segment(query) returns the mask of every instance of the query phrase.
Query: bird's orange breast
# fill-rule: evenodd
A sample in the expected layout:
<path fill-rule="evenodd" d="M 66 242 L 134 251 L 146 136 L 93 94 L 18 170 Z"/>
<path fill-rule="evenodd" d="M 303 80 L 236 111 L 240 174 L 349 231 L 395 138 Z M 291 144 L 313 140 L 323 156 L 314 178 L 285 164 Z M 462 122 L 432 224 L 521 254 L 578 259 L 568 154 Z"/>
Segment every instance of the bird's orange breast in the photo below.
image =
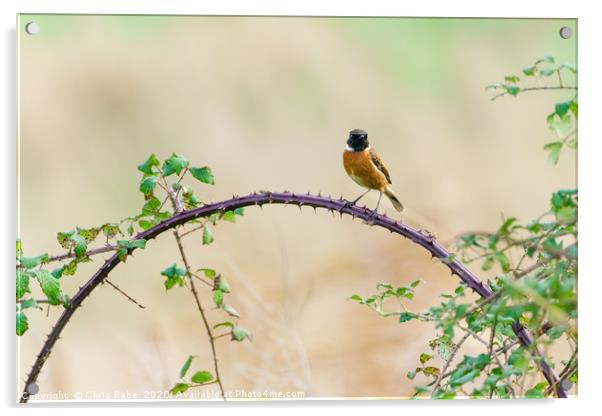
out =
<path fill-rule="evenodd" d="M 367 150 L 360 152 L 354 152 L 345 150 L 343 154 L 343 161 L 344 167 L 348 175 L 357 183 L 362 187 L 384 191 L 387 187 L 388 183 L 384 174 L 378 170 L 372 161 L 369 150 Z"/>

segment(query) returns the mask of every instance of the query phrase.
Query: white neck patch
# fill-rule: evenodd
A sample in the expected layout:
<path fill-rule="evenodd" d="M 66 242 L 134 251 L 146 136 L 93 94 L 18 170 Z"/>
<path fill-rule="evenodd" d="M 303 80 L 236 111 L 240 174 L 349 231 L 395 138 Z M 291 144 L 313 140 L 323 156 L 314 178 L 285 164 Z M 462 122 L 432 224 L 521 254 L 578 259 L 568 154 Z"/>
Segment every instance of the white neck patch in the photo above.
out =
<path fill-rule="evenodd" d="M 344 150 L 351 152 L 356 152 L 356 150 L 355 150 L 348 145 L 346 145 L 346 149 Z M 371 148 L 370 144 L 366 149 L 362 150 L 365 151 L 369 151 Z"/>

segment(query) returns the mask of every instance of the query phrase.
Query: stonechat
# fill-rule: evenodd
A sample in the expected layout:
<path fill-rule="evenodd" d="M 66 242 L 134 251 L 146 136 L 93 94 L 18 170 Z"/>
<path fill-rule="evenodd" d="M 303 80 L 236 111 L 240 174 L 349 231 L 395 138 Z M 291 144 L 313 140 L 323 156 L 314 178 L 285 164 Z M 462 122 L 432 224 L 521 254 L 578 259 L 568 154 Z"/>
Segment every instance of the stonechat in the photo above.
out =
<path fill-rule="evenodd" d="M 377 211 L 383 194 L 387 196 L 396 210 L 402 213 L 403 209 L 402 204 L 393 193 L 390 187 L 392 183 L 389 172 L 379 156 L 371 147 L 368 140 L 368 135 L 366 131 L 359 129 L 355 129 L 349 132 L 346 149 L 343 154 L 343 161 L 344 167 L 348 175 L 358 184 L 367 190 L 351 203 L 355 204 L 371 190 L 376 190 L 380 193 L 374 213 Z"/>

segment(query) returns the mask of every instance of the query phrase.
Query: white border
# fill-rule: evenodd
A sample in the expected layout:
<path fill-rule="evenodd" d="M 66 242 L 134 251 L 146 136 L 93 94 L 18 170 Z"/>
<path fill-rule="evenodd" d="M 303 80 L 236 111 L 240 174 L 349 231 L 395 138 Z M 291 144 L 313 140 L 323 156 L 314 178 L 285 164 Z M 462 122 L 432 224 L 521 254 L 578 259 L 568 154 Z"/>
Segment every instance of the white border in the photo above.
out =
<path fill-rule="evenodd" d="M 515 412 L 544 412 L 548 414 L 588 412 L 596 403 L 599 392 L 601 370 L 600 365 L 600 311 L 596 306 L 602 302 L 601 276 L 592 251 L 601 245 L 596 240 L 596 234 L 602 233 L 599 177 L 602 177 L 600 158 L 601 128 L 595 120 L 601 118 L 597 112 L 602 95 L 600 88 L 600 63 L 599 42 L 602 38 L 600 16 L 595 11 L 596 2 L 575 0 L 536 2 L 501 0 L 496 3 L 470 0 L 401 2 L 347 0 L 343 2 L 307 0 L 222 0 L 218 1 L 152 0 L 97 0 L 9 1 L 0 1 L 3 39 L 0 72 L 4 95 L 1 100 L 0 123 L 3 129 L 2 193 L 6 202 L 2 204 L 3 233 L 1 253 L 5 269 L 3 293 L 7 294 L 3 303 L 3 346 L 7 346 L 2 355 L 2 389 L 4 406 L 11 406 L 15 390 L 13 373 L 10 369 L 14 368 L 14 317 L 12 307 L 13 281 L 10 277 L 14 269 L 15 205 L 15 150 L 14 69 L 6 58 L 14 53 L 14 38 L 10 32 L 15 26 L 17 13 L 215 14 L 262 15 L 344 15 L 351 16 L 372 15 L 471 17 L 524 17 L 579 18 L 580 120 L 579 183 L 581 201 L 580 216 L 581 227 L 580 244 L 580 349 L 579 398 L 560 401 L 467 402 L 391 402 L 338 401 L 333 403 L 323 401 L 307 402 L 234 403 L 227 406 L 234 411 L 254 414 L 281 413 L 284 405 L 287 412 L 301 414 L 320 409 L 345 408 L 344 413 L 357 414 L 371 412 L 371 408 L 378 408 L 377 412 L 443 412 L 450 415 L 486 412 L 493 415 Z M 183 403 L 177 412 L 215 412 L 223 409 L 222 405 L 215 403 Z M 63 408 L 54 406 L 44 412 L 107 412 L 106 404 L 99 409 Z M 144 409 L 145 413 L 164 413 L 167 406 L 154 402 Z"/>

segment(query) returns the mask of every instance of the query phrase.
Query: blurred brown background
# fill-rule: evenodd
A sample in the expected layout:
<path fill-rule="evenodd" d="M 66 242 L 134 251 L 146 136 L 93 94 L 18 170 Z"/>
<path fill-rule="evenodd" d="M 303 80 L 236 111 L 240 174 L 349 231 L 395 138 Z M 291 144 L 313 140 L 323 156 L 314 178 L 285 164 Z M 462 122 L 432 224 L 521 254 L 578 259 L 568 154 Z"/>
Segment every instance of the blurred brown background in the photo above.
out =
<path fill-rule="evenodd" d="M 214 201 L 260 189 L 320 192 L 353 199 L 362 191 L 343 172 L 341 156 L 349 129 L 364 128 L 389 168 L 396 193 L 408 209 L 406 221 L 435 232 L 443 242 L 462 231 L 495 230 L 504 214 L 528 221 L 546 210 L 551 191 L 575 185 L 575 161 L 564 151 L 558 167 L 549 166 L 541 146 L 555 138 L 544 122 L 555 102 L 565 97 L 562 92 L 534 93 L 492 101 L 484 86 L 503 80 L 548 53 L 561 62 L 576 63 L 575 40 L 562 40 L 557 33 L 564 24 L 576 30 L 575 21 L 535 20 L 349 18 L 22 16 L 19 23 L 20 234 L 26 255 L 60 253 L 55 232 L 114 221 L 138 212 L 144 200 L 137 189 L 140 174 L 135 167 L 154 152 L 163 160 L 174 151 L 190 158 L 192 165 L 213 167 L 216 186 L 194 186 L 203 200 Z M 240 324 L 254 332 L 254 342 L 233 343 L 221 338 L 217 348 L 226 390 L 302 391 L 308 396 L 353 397 L 408 396 L 421 381 L 405 378 L 435 335 L 430 324 L 415 322 L 400 325 L 395 318 L 384 319 L 346 298 L 355 293 L 369 295 L 380 280 L 400 286 L 419 278 L 426 280 L 408 306 L 415 311 L 437 303 L 439 292 L 453 289 L 458 281 L 422 249 L 384 231 L 319 211 L 266 205 L 262 211 L 250 207 L 236 224 L 219 223 L 212 246 L 201 246 L 200 234 L 186 237 L 186 247 L 194 267 L 214 267 L 230 281 L 233 291 L 226 300 L 242 314 Z M 198 355 L 191 369 L 212 369 L 209 346 L 190 293 L 180 288 L 165 293 L 161 271 L 179 258 L 172 236 L 166 234 L 114 271 L 109 278 L 147 307 L 140 310 L 106 285 L 97 289 L 68 325 L 40 377 L 41 392 L 138 392 L 168 390 L 177 380 L 179 368 L 189 354 Z M 31 329 L 18 341 L 19 389 L 59 310 L 29 312 Z M 102 256 L 61 281 L 67 293 L 73 294 L 101 263 Z M 22 32 L 25 23 L 39 22 L 41 32 L 33 37 Z M 209 318 L 217 324 L 226 314 L 213 309 Z M 396 215 L 387 200 L 383 206 L 389 214 Z M 210 293 L 203 293 L 204 303 L 210 305 Z M 373 207 L 376 193 L 365 200 Z M 469 343 L 465 354 L 478 349 Z"/>

